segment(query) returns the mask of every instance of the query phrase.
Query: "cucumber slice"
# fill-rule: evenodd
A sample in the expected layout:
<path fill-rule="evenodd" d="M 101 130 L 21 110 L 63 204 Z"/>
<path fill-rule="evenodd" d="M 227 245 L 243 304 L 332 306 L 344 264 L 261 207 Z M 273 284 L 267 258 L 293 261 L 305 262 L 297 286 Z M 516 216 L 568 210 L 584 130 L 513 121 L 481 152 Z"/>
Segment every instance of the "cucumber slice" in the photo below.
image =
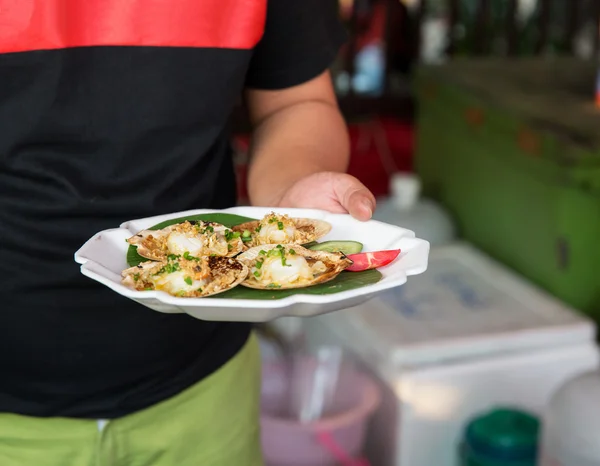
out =
<path fill-rule="evenodd" d="M 307 243 L 302 245 L 304 248 L 309 249 L 314 246 L 319 244 L 318 242 L 314 241 Z"/>
<path fill-rule="evenodd" d="M 315 251 L 336 252 L 341 252 L 346 255 L 355 254 L 360 253 L 363 248 L 363 244 L 359 242 L 353 241 L 328 241 L 321 243 L 317 243 L 307 248 Z"/>

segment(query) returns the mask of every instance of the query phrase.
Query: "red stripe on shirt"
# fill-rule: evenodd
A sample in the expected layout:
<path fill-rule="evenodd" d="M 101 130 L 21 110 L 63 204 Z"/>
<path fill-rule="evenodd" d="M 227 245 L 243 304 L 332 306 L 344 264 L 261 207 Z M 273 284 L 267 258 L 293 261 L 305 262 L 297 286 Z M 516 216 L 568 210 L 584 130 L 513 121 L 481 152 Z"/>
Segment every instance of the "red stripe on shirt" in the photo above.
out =
<path fill-rule="evenodd" d="M 162 46 L 252 49 L 262 37 L 266 18 L 267 0 L 0 0 L 0 53 L 88 46 Z"/>

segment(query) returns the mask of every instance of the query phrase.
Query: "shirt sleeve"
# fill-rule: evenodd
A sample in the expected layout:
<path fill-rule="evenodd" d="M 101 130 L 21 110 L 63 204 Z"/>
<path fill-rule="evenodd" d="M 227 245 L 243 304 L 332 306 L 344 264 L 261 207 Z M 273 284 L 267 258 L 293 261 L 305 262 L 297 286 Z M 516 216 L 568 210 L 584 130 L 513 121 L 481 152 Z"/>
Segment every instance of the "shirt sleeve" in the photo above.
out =
<path fill-rule="evenodd" d="M 268 0 L 268 8 L 264 35 L 254 50 L 246 78 L 246 87 L 269 90 L 282 89 L 303 83 L 319 75 L 331 65 L 347 36 L 346 31 L 339 19 L 337 0 Z"/>

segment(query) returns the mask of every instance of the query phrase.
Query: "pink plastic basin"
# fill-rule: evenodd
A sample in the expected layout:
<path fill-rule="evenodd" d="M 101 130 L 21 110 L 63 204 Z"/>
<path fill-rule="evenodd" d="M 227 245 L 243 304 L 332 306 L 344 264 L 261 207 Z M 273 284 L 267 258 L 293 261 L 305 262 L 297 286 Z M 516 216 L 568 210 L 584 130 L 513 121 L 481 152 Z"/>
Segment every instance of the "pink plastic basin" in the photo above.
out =
<path fill-rule="evenodd" d="M 289 374 L 282 365 L 267 364 L 263 368 L 262 411 L 261 420 L 263 454 L 267 466 L 357 466 L 369 464 L 359 458 L 363 448 L 368 421 L 381 402 L 379 388 L 365 375 L 354 370 L 342 371 L 329 411 L 318 421 L 305 424 L 287 414 Z"/>

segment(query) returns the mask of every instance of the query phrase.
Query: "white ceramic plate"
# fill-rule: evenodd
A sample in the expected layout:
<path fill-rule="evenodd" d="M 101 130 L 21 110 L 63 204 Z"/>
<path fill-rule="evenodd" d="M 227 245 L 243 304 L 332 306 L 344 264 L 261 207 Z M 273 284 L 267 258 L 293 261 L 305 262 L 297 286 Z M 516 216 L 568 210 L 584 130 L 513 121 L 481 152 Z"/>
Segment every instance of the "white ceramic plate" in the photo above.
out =
<path fill-rule="evenodd" d="M 224 210 L 195 210 L 129 221 L 117 228 L 99 232 L 87 241 L 75 254 L 75 261 L 80 264 L 82 274 L 101 283 L 116 292 L 156 311 L 166 313 L 186 313 L 198 319 L 213 321 L 234 321 L 265 322 L 281 316 L 312 316 L 355 306 L 364 303 L 378 293 L 404 284 L 409 276 L 423 273 L 427 269 L 429 246 L 427 241 L 416 238 L 412 231 L 375 221 L 360 222 L 347 215 L 333 214 L 317 210 L 299 209 L 273 209 L 254 207 L 238 207 Z M 209 298 L 179 298 L 160 291 L 135 291 L 121 285 L 121 271 L 128 267 L 126 257 L 128 246 L 126 239 L 139 231 L 171 219 L 209 213 L 226 213 L 259 219 L 273 210 L 289 216 L 322 219 L 332 224 L 332 231 L 318 242 L 330 240 L 354 240 L 364 244 L 363 252 L 401 248 L 401 255 L 391 264 L 378 270 L 384 275 L 379 282 L 355 289 L 324 295 L 298 294 L 280 299 L 268 300 Z"/>

